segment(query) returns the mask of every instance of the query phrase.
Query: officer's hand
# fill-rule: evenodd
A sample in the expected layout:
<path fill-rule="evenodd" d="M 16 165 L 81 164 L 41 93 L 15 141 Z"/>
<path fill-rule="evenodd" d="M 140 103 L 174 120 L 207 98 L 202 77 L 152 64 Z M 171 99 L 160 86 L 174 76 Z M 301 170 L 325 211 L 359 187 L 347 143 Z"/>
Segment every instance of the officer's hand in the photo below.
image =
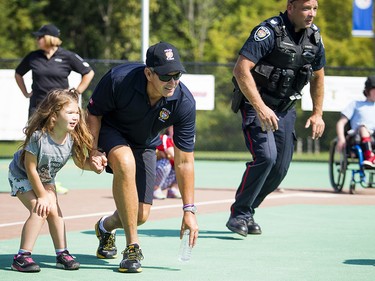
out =
<path fill-rule="evenodd" d="M 305 128 L 309 128 L 311 124 L 312 128 L 312 139 L 317 139 L 321 137 L 323 133 L 325 128 L 325 124 L 323 120 L 321 115 L 316 114 L 309 117 L 306 123 Z"/>
<path fill-rule="evenodd" d="M 265 131 L 273 131 L 278 130 L 278 123 L 279 119 L 276 115 L 274 111 L 267 106 L 263 106 L 258 112 L 257 111 L 262 130 Z"/>

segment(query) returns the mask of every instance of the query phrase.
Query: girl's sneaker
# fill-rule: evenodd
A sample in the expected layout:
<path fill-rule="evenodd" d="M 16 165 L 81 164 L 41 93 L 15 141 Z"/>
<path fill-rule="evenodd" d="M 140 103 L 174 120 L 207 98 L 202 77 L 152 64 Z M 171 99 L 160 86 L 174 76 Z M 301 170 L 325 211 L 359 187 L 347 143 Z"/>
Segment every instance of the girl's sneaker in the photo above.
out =
<path fill-rule="evenodd" d="M 78 270 L 80 266 L 80 263 L 74 260 L 73 256 L 71 256 L 67 250 L 65 250 L 56 257 L 56 266 L 57 268 L 61 268 L 67 270 Z"/>
<path fill-rule="evenodd" d="M 22 272 L 38 272 L 41 270 L 40 269 L 39 265 L 35 263 L 31 257 L 31 253 L 29 252 L 25 252 L 27 253 L 19 254 L 15 255 L 11 267 L 14 270 Z"/>

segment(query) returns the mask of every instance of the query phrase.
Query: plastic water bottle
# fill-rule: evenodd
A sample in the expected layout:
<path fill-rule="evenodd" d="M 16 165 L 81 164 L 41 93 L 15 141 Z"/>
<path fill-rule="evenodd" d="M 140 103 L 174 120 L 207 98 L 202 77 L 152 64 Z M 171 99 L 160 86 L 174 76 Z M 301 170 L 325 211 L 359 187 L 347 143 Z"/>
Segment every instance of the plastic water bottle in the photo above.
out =
<path fill-rule="evenodd" d="M 182 262 L 187 262 L 190 260 L 192 251 L 192 247 L 190 246 L 189 245 L 189 238 L 190 230 L 188 229 L 186 229 L 183 234 L 183 237 L 182 237 L 179 251 L 178 260 Z"/>

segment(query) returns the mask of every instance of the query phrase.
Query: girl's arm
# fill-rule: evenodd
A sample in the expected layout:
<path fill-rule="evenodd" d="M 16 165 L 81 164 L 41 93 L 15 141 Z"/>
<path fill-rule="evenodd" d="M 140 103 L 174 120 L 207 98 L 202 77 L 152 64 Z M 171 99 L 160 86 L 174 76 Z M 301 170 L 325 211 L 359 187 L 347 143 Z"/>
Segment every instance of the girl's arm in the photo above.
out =
<path fill-rule="evenodd" d="M 48 193 L 44 187 L 40 179 L 39 175 L 37 171 L 37 157 L 26 150 L 25 154 L 25 158 L 24 162 L 25 168 L 27 175 L 37 199 L 36 211 L 38 215 L 43 216 L 47 216 L 51 208 L 51 202 L 50 204 Z"/>

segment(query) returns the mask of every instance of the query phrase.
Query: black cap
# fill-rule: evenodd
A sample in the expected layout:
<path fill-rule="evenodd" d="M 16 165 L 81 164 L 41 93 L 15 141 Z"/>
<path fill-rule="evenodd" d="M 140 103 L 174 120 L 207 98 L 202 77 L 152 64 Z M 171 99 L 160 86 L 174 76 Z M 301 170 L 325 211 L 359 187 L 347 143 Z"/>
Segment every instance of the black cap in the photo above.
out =
<path fill-rule="evenodd" d="M 38 37 L 46 35 L 54 36 L 55 37 L 59 37 L 60 33 L 60 31 L 55 25 L 51 24 L 49 24 L 42 26 L 38 31 L 31 33 L 35 36 Z"/>
<path fill-rule="evenodd" d="M 181 64 L 179 55 L 177 49 L 172 45 L 163 41 L 152 46 L 147 50 L 146 59 L 146 65 L 153 68 L 156 73 L 160 75 L 165 75 L 172 72 L 181 72 L 185 73 L 186 71 L 182 64 Z"/>
<path fill-rule="evenodd" d="M 369 76 L 366 81 L 365 83 L 365 87 L 366 89 L 370 89 L 375 88 L 375 76 Z"/>

